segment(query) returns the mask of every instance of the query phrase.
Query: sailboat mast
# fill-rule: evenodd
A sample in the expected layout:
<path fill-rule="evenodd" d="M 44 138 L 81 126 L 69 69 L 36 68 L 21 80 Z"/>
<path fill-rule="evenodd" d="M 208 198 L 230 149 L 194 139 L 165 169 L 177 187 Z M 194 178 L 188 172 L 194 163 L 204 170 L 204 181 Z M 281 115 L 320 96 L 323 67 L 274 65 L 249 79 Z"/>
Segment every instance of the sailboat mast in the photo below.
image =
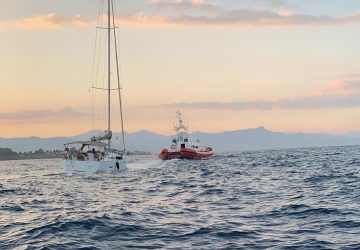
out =
<path fill-rule="evenodd" d="M 111 85 L 111 62 L 110 58 L 111 42 L 111 7 L 110 1 L 112 0 L 108 0 L 108 131 L 110 131 L 111 127 Z M 110 148 L 110 138 L 108 141 L 108 142 Z"/>
<path fill-rule="evenodd" d="M 115 18 L 114 5 L 112 0 L 111 6 L 113 15 L 112 14 L 113 28 L 114 28 L 113 31 L 115 47 L 116 64 L 117 74 L 118 92 L 119 100 L 121 124 L 122 140 L 123 146 L 123 150 L 125 153 L 126 149 L 125 143 L 124 126 L 123 119 L 122 102 L 121 89 L 120 78 L 119 65 L 118 54 L 117 43 L 115 27 L 116 27 L 115 22 Z"/>

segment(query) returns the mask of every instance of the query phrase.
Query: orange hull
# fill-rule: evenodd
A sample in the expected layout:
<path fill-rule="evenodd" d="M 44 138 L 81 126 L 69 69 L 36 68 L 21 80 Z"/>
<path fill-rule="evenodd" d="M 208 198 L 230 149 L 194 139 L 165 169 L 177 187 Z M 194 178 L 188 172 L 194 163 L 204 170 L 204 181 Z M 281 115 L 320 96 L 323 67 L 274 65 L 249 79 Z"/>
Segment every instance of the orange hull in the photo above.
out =
<path fill-rule="evenodd" d="M 163 149 L 158 156 L 160 160 L 179 159 L 204 159 L 208 158 L 213 155 L 213 151 L 211 148 L 207 148 L 206 151 L 199 151 L 191 149 L 185 148 L 183 148 L 179 150 L 181 151 L 170 152 L 166 149 Z"/>

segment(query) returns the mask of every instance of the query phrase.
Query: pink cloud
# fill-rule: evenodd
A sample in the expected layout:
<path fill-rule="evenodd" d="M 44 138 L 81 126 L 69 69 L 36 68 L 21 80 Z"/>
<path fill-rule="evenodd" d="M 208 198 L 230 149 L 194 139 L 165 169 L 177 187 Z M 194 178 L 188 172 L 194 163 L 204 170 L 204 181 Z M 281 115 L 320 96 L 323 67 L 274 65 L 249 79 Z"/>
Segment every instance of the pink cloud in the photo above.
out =
<path fill-rule="evenodd" d="M 241 28 L 258 27 L 308 26 L 342 25 L 349 24 L 360 24 L 360 14 L 356 14 L 340 18 L 331 17 L 326 15 L 320 16 L 309 15 L 293 13 L 285 10 L 276 12 L 258 9 L 242 9 L 228 10 L 221 7 L 214 3 L 203 0 L 180 0 L 168 1 L 152 0 L 140 10 L 135 10 L 126 14 L 122 14 L 118 16 L 118 23 L 126 26 L 139 27 L 179 27 L 200 26 L 223 27 L 237 27 Z M 0 29 L 12 25 L 21 28 L 54 28 L 63 25 L 86 25 L 95 23 L 95 20 L 88 20 L 81 16 L 69 17 L 62 16 L 54 13 L 33 17 L 21 18 L 17 20 L 0 22 Z"/>
<path fill-rule="evenodd" d="M 159 105 L 162 107 L 168 107 L 186 109 L 215 110 L 259 110 L 282 109 L 326 109 L 343 108 L 360 107 L 360 81 L 344 81 L 342 82 L 336 82 L 329 85 L 325 88 L 311 95 L 299 97 L 283 98 L 273 98 L 269 100 L 264 99 L 254 98 L 248 101 L 222 102 L 211 101 L 207 102 L 176 103 Z"/>
<path fill-rule="evenodd" d="M 197 15 L 192 15 L 185 13 L 178 15 L 168 14 L 170 15 L 149 14 L 143 10 L 135 14 L 123 16 L 119 18 L 120 23 L 131 26 L 154 27 L 204 26 L 221 27 L 237 27 L 241 28 L 258 27 L 271 27 L 294 26 L 320 26 L 333 25 L 356 24 L 360 23 L 360 14 L 355 15 L 342 18 L 335 18 L 327 16 L 298 15 L 290 12 L 278 12 L 278 13 L 260 10 L 231 10 L 233 11 L 216 10 L 216 13 L 203 14 Z"/>
<path fill-rule="evenodd" d="M 74 17 L 66 17 L 60 16 L 54 13 L 50 13 L 50 14 L 42 16 L 39 16 L 31 18 L 26 18 L 20 19 L 15 21 L 16 26 L 22 28 L 52 28 L 57 27 L 61 25 L 65 25 L 69 24 L 76 25 L 87 25 L 93 22 L 87 20 L 79 15 L 78 15 Z"/>
<path fill-rule="evenodd" d="M 70 25 L 83 26 L 88 25 L 94 23 L 94 21 L 88 20 L 79 15 L 72 17 L 67 17 L 61 16 L 55 13 L 50 13 L 46 15 L 42 15 L 34 17 L 21 18 L 16 20 L 10 21 L 4 21 L 0 22 L 0 28 L 5 29 L 12 28 L 10 27 L 15 27 L 23 29 L 48 28 L 55 28 L 59 27 L 63 25 Z"/>
<path fill-rule="evenodd" d="M 203 5 L 204 4 L 204 0 L 192 0 L 192 4 L 197 5 Z"/>
<path fill-rule="evenodd" d="M 347 95 L 360 94 L 360 81 L 354 80 L 350 81 L 336 81 L 330 84 L 324 88 L 314 93 L 315 96 L 337 95 Z"/>
<path fill-rule="evenodd" d="M 89 114 L 76 111 L 68 107 L 64 107 L 64 108 L 57 110 L 27 110 L 9 113 L 0 113 L 0 119 L 4 121 L 7 120 L 17 120 L 15 121 L 24 120 L 28 120 L 47 119 L 51 117 L 54 118 L 76 118 L 82 116 L 88 116 Z"/>

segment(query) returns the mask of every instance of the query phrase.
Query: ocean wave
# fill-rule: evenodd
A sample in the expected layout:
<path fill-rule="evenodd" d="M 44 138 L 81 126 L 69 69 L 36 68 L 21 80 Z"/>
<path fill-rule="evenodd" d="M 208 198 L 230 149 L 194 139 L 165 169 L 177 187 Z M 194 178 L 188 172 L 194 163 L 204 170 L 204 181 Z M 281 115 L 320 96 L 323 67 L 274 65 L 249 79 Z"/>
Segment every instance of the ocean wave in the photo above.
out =
<path fill-rule="evenodd" d="M 0 249 L 159 249 L 360 249 L 360 219 L 360 192 L 358 185 L 360 178 L 360 147 L 341 147 L 241 152 L 219 154 L 205 161 L 176 160 L 160 162 L 153 156 L 139 157 L 131 156 L 128 171 L 118 175 L 87 175 L 75 174 L 71 176 L 63 174 L 58 160 L 37 160 L 26 162 L 3 162 L 0 171 Z"/>

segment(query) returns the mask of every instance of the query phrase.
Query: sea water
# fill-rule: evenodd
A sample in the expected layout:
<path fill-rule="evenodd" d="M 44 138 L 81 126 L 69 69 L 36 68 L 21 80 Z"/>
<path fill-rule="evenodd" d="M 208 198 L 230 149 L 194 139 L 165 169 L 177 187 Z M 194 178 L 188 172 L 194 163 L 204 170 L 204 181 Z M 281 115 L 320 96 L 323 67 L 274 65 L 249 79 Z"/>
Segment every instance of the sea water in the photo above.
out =
<path fill-rule="evenodd" d="M 331 249 L 360 249 L 360 146 L 352 146 L 231 153 L 218 154 L 207 160 L 195 161 L 185 160 L 159 161 L 156 156 L 130 157 L 128 171 L 115 175 L 103 174 L 99 175 L 63 174 L 59 160 L 0 161 L 0 249 L 143 249 Z"/>

